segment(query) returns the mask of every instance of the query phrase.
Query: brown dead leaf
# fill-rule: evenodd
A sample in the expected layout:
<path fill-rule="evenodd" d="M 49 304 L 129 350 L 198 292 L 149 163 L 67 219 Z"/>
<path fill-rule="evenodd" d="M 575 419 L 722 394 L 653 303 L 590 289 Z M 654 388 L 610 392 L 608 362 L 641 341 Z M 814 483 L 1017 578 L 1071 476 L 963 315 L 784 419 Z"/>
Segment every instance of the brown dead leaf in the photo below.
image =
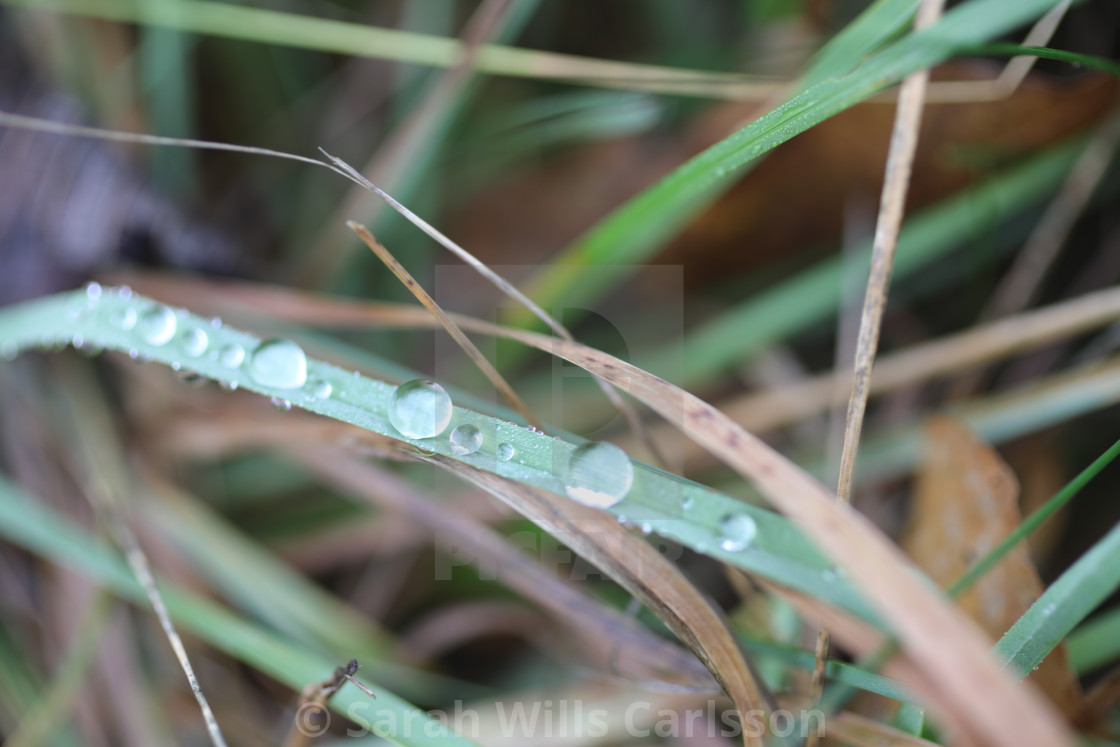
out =
<path fill-rule="evenodd" d="M 918 475 L 915 491 L 912 526 L 903 544 L 918 565 L 943 587 L 948 586 L 1020 524 L 1022 518 L 1018 506 L 1019 486 L 1011 470 L 998 454 L 956 419 L 938 415 L 930 420 L 926 429 L 926 457 Z M 995 639 L 1008 630 L 1040 595 L 1044 587 L 1031 560 L 1026 544 L 1019 544 L 959 598 L 960 606 Z M 1030 677 L 1067 714 L 1073 713 L 1081 699 L 1080 687 L 1067 662 L 1064 646 L 1059 646 Z"/>

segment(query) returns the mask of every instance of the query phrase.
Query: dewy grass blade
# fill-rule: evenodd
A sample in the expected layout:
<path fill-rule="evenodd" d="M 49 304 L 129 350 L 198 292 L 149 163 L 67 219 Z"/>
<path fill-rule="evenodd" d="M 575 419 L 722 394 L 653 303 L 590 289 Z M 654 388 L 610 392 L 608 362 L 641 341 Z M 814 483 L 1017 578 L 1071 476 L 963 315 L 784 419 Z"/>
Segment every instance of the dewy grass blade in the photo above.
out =
<path fill-rule="evenodd" d="M 565 483 L 569 461 L 583 444 L 569 442 L 455 405 L 440 436 L 413 440 L 400 433 L 390 422 L 389 410 L 396 387 L 304 356 L 298 346 L 265 341 L 212 319 L 205 319 L 134 294 L 128 289 L 105 289 L 93 284 L 86 289 L 37 300 L 0 311 L 0 356 L 10 359 L 26 348 L 52 348 L 73 343 L 124 352 L 135 358 L 153 360 L 286 403 L 394 438 L 415 446 L 560 495 L 568 495 Z M 634 480 L 627 496 L 609 510 L 698 551 L 838 606 L 872 623 L 879 620 L 848 580 L 833 571 L 832 564 L 784 517 L 631 459 Z M 732 515 L 749 516 L 755 530 L 748 552 L 739 552 L 728 540 L 724 519 Z M 471 426 L 482 434 L 481 448 L 469 454 L 459 454 L 447 436 L 460 426 Z"/>

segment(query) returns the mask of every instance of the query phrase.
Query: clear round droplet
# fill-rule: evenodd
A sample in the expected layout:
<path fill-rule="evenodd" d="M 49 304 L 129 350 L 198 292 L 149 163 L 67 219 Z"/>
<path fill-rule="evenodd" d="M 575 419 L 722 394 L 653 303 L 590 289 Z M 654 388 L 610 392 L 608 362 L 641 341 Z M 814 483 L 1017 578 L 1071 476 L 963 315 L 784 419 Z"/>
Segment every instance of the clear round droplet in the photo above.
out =
<path fill-rule="evenodd" d="M 92 301 L 97 301 L 101 298 L 103 290 L 102 286 L 96 282 L 91 282 L 85 287 L 87 298 Z"/>
<path fill-rule="evenodd" d="M 720 522 L 721 548 L 728 552 L 737 552 L 746 548 L 753 540 L 757 532 L 757 525 L 752 517 L 744 513 L 726 515 Z"/>
<path fill-rule="evenodd" d="M 450 397 L 439 384 L 425 379 L 416 379 L 399 386 L 393 396 L 389 408 L 389 415 L 392 425 L 404 436 L 415 439 L 431 438 L 443 432 L 449 425 L 453 409 Z"/>
<path fill-rule="evenodd" d="M 307 383 L 306 389 L 309 396 L 313 399 L 325 399 L 330 397 L 333 389 L 332 385 L 327 381 L 320 379 L 310 379 Z"/>
<path fill-rule="evenodd" d="M 278 397 L 272 397 L 270 401 L 275 409 L 282 412 L 290 411 L 292 406 L 291 401 Z"/>
<path fill-rule="evenodd" d="M 184 383 L 193 387 L 201 387 L 207 383 L 207 378 L 198 372 L 187 370 L 186 370 L 176 372 L 176 376 Z"/>
<path fill-rule="evenodd" d="M 269 339 L 261 343 L 253 352 L 249 361 L 249 373 L 258 384 L 279 389 L 291 389 L 303 386 L 307 378 L 307 360 L 302 348 L 293 341 L 282 339 Z"/>
<path fill-rule="evenodd" d="M 197 357 L 202 355 L 206 351 L 208 344 L 208 336 L 204 330 L 197 328 L 194 328 L 184 331 L 180 337 L 181 348 L 185 354 L 191 357 Z"/>
<path fill-rule="evenodd" d="M 584 504 L 602 508 L 613 506 L 626 496 L 633 484 L 633 466 L 625 452 L 616 445 L 605 442 L 583 444 L 573 452 L 569 460 L 564 478 L 565 490 L 568 496 Z"/>
<path fill-rule="evenodd" d="M 473 453 L 477 451 L 481 448 L 483 441 L 483 433 L 476 427 L 469 424 L 464 424 L 455 428 L 450 435 L 450 442 L 452 452 L 457 455 L 465 455 Z"/>
<path fill-rule="evenodd" d="M 166 306 L 156 306 L 144 312 L 137 322 L 137 331 L 146 342 L 153 345 L 164 345 L 173 338 L 177 325 L 176 313 Z"/>
<path fill-rule="evenodd" d="M 218 359 L 221 364 L 229 368 L 237 368 L 245 361 L 245 350 L 241 345 L 234 343 L 228 343 L 222 347 L 218 354 Z"/>
<path fill-rule="evenodd" d="M 110 324 L 119 329 L 126 331 L 133 329 L 136 325 L 138 316 L 134 308 L 128 307 L 115 312 L 110 318 Z"/>
<path fill-rule="evenodd" d="M 689 510 L 693 507 L 694 503 L 694 499 L 691 495 L 683 499 L 681 506 L 683 510 Z"/>
<path fill-rule="evenodd" d="M 506 443 L 500 443 L 497 449 L 497 455 L 500 460 L 505 461 L 510 461 L 516 453 L 516 449 L 512 444 Z"/>
<path fill-rule="evenodd" d="M 644 535 L 650 535 L 653 530 L 652 525 L 648 522 L 642 522 L 639 526 L 640 532 Z"/>
<path fill-rule="evenodd" d="M 219 387 L 224 391 L 231 392 L 237 390 L 239 386 L 236 381 L 224 380 L 219 380 Z"/>

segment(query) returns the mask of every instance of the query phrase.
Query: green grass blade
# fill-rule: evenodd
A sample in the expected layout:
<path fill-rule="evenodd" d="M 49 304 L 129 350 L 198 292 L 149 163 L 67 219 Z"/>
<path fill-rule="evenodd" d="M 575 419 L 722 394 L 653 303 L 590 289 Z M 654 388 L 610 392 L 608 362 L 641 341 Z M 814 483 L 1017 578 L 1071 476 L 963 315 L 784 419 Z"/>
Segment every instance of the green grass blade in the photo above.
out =
<path fill-rule="evenodd" d="M 1070 665 L 1078 674 L 1087 674 L 1120 658 L 1120 607 L 1113 608 L 1094 617 L 1071 633 L 1067 641 Z"/>
<path fill-rule="evenodd" d="M 750 355 L 834 315 L 842 298 L 846 259 L 835 256 L 754 297 L 739 306 L 707 322 L 686 336 L 683 349 L 684 381 L 685 388 L 698 386 Z M 934 260 L 961 246 L 968 238 L 982 232 L 984 228 L 1023 211 L 1053 191 L 1068 172 L 1085 143 L 1078 140 L 1057 147 L 916 215 L 905 223 L 900 235 L 893 275 L 898 281 L 913 275 Z M 659 354 L 635 354 L 635 362 L 651 372 L 676 369 L 671 360 L 661 360 Z M 869 264 L 870 243 L 858 250 L 858 261 L 865 267 Z"/>
<path fill-rule="evenodd" d="M 1001 639 L 996 646 L 997 653 L 1007 661 L 1007 666 L 1021 676 L 1025 676 L 1035 667 L 1080 623 L 1106 598 L 1120 585 L 1120 524 L 1117 524 L 1099 541 L 1056 580 Z"/>
<path fill-rule="evenodd" d="M 255 625 L 209 601 L 161 581 L 161 591 L 175 621 L 206 642 L 299 691 L 307 684 L 325 679 L 341 662 L 322 656 Z M 0 477 L 0 537 L 52 561 L 71 568 L 129 599 L 144 605 L 146 597 L 118 553 L 97 541 L 62 516 L 24 494 L 5 478 Z M 456 735 L 422 711 L 383 688 L 374 687 L 378 700 L 373 701 L 353 687 L 344 687 L 331 702 L 331 707 L 393 742 L 408 747 L 471 747 L 474 743 Z M 391 679 L 391 673 L 380 674 Z"/>
<path fill-rule="evenodd" d="M 969 54 L 982 55 L 1017 56 L 1025 55 L 1071 63 L 1076 66 L 1100 70 L 1120 78 L 1120 63 L 1101 57 L 1045 47 L 1025 46 L 1007 43 L 992 43 L 984 45 L 979 45 L 964 51 Z"/>
<path fill-rule="evenodd" d="M 855 68 L 863 59 L 887 42 L 907 31 L 918 6 L 918 0 L 876 0 L 858 17 L 847 25 L 813 58 L 802 82 L 803 87 L 809 87 L 830 77 L 845 75 Z"/>
<path fill-rule="evenodd" d="M 606 217 L 554 260 L 553 265 L 541 272 L 529 288 L 531 296 L 543 306 L 587 307 L 626 275 L 627 266 L 643 262 L 738 176 L 737 171 L 750 161 L 822 121 L 875 94 L 913 72 L 942 62 L 960 50 L 1011 30 L 1039 16 L 1057 4 L 1055 0 L 972 0 L 949 10 L 938 24 L 924 31 L 912 33 L 870 57 L 851 72 L 838 78 L 827 78 L 795 95 L 782 105 L 698 155 Z M 597 266 L 595 272 L 587 272 L 586 265 Z"/>
<path fill-rule="evenodd" d="M 409 443 L 424 451 L 437 453 L 523 483 L 565 496 L 566 466 L 579 444 L 530 430 L 508 421 L 455 405 L 446 431 L 468 423 L 483 433 L 483 447 L 469 455 L 456 455 L 448 438 L 406 439 L 391 424 L 387 413 L 396 387 L 314 359 L 307 359 L 307 382 L 299 388 L 285 388 L 254 378 L 249 361 L 262 342 L 252 335 L 121 290 L 93 287 L 0 310 L 0 355 L 11 358 L 27 347 L 52 348 L 76 341 L 86 346 L 122 351 L 251 391 Z M 831 565 L 790 521 L 779 515 L 633 460 L 633 485 L 626 497 L 609 511 L 704 553 L 834 604 L 873 622 L 877 619 L 850 583 L 832 571 Z M 757 526 L 757 538 L 744 553 L 722 549 L 724 517 L 738 513 L 748 514 Z M 153 339 L 149 321 L 174 319 L 172 335 Z M 230 366 L 224 353 L 236 346 L 248 356 Z M 498 459 L 498 445 L 512 445 L 518 458 Z M 330 396 L 316 396 L 315 389 L 329 383 Z M 196 349 L 200 333 L 206 336 L 204 353 Z"/>

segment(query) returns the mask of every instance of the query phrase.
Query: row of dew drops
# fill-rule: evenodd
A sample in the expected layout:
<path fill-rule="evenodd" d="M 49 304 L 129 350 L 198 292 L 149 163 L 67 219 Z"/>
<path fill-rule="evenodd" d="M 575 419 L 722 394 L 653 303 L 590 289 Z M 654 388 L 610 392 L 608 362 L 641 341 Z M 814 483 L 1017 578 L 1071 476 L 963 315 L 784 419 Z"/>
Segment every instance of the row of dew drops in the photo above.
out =
<path fill-rule="evenodd" d="M 244 366 L 252 380 L 265 387 L 284 390 L 302 389 L 306 402 L 331 398 L 333 387 L 328 381 L 308 376 L 307 359 L 301 347 L 293 341 L 275 338 L 264 340 L 250 350 L 233 341 L 214 348 L 210 343 L 210 334 L 202 325 L 180 325 L 179 314 L 165 305 L 153 305 L 139 312 L 132 305 L 121 308 L 109 320 L 119 330 L 136 334 L 151 346 L 164 346 L 175 340 L 177 347 L 187 359 L 199 359 L 206 355 L 232 372 Z M 634 468 L 626 452 L 609 442 L 591 442 L 575 448 L 567 463 L 563 481 L 566 494 L 581 503 L 603 509 L 610 508 L 627 496 L 634 482 Z M 392 426 L 405 437 L 418 440 L 439 437 L 448 427 L 454 413 L 451 398 L 440 384 L 423 378 L 401 384 L 392 395 L 388 414 Z M 729 513 L 719 523 L 719 544 L 725 552 L 740 552 L 752 544 L 758 529 L 753 518 L 746 513 Z M 460 424 L 448 436 L 450 452 L 461 457 L 481 450 L 484 440 L 483 433 L 472 424 Z M 96 282 L 86 286 L 87 310 L 96 309 L 104 291 Z M 495 453 L 500 460 L 509 462 L 517 451 L 511 443 L 498 443 Z M 292 402 L 276 396 L 272 402 L 281 410 L 289 410 Z M 111 290 L 126 301 L 132 296 L 131 289 L 124 287 Z M 236 381 L 219 381 L 224 390 L 237 389 Z M 212 329 L 221 328 L 221 321 L 215 318 L 209 323 Z M 641 531 L 648 534 L 653 528 L 643 522 Z M 83 347 L 79 338 L 74 338 L 75 347 Z M 687 509 L 692 500 L 686 499 L 683 507 Z"/>

